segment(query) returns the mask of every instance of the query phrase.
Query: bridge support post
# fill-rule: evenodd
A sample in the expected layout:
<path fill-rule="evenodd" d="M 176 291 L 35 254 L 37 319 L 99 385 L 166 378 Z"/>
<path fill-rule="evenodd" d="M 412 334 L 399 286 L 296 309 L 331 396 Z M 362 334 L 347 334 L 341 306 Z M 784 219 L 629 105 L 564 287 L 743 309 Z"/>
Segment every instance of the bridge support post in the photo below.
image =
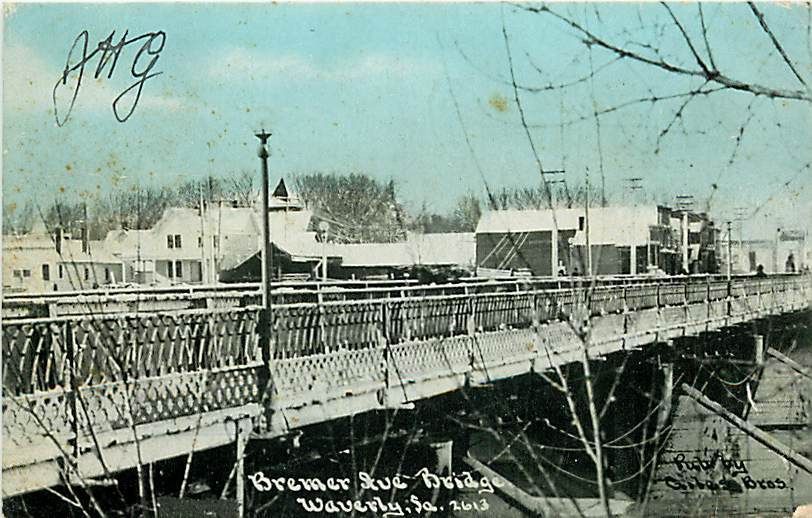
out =
<path fill-rule="evenodd" d="M 655 433 L 659 434 L 665 425 L 671 412 L 671 403 L 673 394 L 674 364 L 670 362 L 661 363 L 661 370 L 663 378 L 661 390 L 662 405 L 658 413 L 657 422 L 657 429 Z"/>
<path fill-rule="evenodd" d="M 429 443 L 437 458 L 437 462 L 435 466 L 435 470 L 438 475 L 450 475 L 452 472 L 452 454 L 454 441 L 450 439 L 446 439 L 444 440 L 440 440 Z"/>
<path fill-rule="evenodd" d="M 236 497 L 238 508 L 238 517 L 243 518 L 245 515 L 245 479 L 244 466 L 245 452 L 249 437 L 252 430 L 252 420 L 249 418 L 244 418 L 237 421 L 236 426 L 236 468 L 235 472 L 236 480 Z"/>
<path fill-rule="evenodd" d="M 444 437 L 432 438 L 428 439 L 428 445 L 434 453 L 436 461 L 433 470 L 438 477 L 451 476 L 453 472 L 452 467 L 453 450 L 454 440 Z M 445 505 L 445 502 L 437 503 L 447 498 L 448 492 L 439 486 L 432 490 L 431 501 L 433 505 Z"/>
<path fill-rule="evenodd" d="M 765 355 L 764 340 L 764 335 L 754 335 L 754 360 L 756 364 L 760 366 L 764 364 Z"/>

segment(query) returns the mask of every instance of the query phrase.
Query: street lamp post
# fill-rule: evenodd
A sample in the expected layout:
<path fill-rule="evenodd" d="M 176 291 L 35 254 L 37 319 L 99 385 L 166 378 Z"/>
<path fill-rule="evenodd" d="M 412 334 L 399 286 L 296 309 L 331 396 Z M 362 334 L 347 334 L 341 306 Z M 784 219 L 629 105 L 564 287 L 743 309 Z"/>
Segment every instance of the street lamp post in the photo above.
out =
<path fill-rule="evenodd" d="M 271 134 L 263 129 L 254 135 L 260 140 L 260 145 L 258 151 L 258 156 L 261 162 L 261 182 L 262 204 L 261 208 L 262 220 L 262 254 L 261 258 L 262 286 L 262 301 L 263 309 L 267 311 L 270 318 L 271 296 L 272 260 L 271 249 L 269 215 L 269 185 L 268 162 L 269 153 L 266 145 Z"/>

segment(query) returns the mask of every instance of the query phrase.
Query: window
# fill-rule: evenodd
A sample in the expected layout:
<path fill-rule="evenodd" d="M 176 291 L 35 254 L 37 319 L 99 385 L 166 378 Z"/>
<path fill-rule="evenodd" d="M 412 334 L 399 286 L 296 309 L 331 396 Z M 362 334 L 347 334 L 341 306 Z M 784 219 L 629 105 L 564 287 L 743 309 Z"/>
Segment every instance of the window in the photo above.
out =
<path fill-rule="evenodd" d="M 583 216 L 579 216 L 578 221 L 578 229 L 579 231 L 583 231 L 585 227 L 585 217 Z"/>
<path fill-rule="evenodd" d="M 110 277 L 111 277 L 109 268 L 105 268 L 105 281 L 108 282 L 110 281 Z"/>
<path fill-rule="evenodd" d="M 90 272 L 88 267 L 84 267 L 84 280 L 87 281 L 89 280 Z"/>
<path fill-rule="evenodd" d="M 170 249 L 174 248 L 174 243 L 173 236 L 171 235 L 167 235 L 167 247 Z"/>
<path fill-rule="evenodd" d="M 198 248 L 202 248 L 203 246 L 203 240 L 202 236 L 198 236 Z"/>
<path fill-rule="evenodd" d="M 13 275 L 14 277 L 21 278 L 22 276 L 22 270 L 13 270 Z"/>
<path fill-rule="evenodd" d="M 218 242 L 218 236 L 216 235 L 212 236 L 213 248 L 217 248 Z"/>
<path fill-rule="evenodd" d="M 182 278 L 183 276 L 182 266 L 182 262 L 178 260 L 175 264 L 175 276 L 178 278 Z"/>
<path fill-rule="evenodd" d="M 60 279 L 62 279 L 64 276 L 64 269 L 62 264 L 59 264 L 58 267 L 58 274 Z"/>
<path fill-rule="evenodd" d="M 43 264 L 42 267 L 42 278 L 45 282 L 50 280 L 50 269 L 48 264 Z"/>
<path fill-rule="evenodd" d="M 171 278 L 174 276 L 173 263 L 172 261 L 168 261 L 167 264 L 167 275 L 170 279 Z"/>
<path fill-rule="evenodd" d="M 175 234 L 174 237 L 174 247 L 177 248 L 181 248 L 182 246 L 181 235 L 179 234 Z"/>
<path fill-rule="evenodd" d="M 23 269 L 22 272 L 23 277 L 31 277 L 31 271 L 27 269 Z"/>

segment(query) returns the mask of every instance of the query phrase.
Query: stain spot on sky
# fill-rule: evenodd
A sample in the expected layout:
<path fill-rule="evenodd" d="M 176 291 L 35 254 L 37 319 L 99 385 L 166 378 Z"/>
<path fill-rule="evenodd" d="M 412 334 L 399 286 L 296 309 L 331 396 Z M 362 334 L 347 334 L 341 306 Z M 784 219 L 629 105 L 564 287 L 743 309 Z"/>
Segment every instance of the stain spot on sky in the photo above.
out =
<path fill-rule="evenodd" d="M 489 98 L 488 103 L 493 109 L 497 111 L 502 113 L 507 112 L 508 108 L 508 101 L 503 95 L 496 93 Z"/>

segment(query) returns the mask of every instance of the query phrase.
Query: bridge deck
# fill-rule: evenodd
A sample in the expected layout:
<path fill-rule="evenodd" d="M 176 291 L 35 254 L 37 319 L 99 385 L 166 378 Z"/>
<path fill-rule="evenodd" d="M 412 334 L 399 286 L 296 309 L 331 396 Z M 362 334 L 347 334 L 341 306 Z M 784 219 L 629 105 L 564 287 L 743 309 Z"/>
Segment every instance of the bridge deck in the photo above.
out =
<path fill-rule="evenodd" d="M 18 319 L 3 323 L 3 432 L 4 436 L 3 493 L 8 496 L 54 485 L 65 479 L 97 477 L 144 463 L 233 442 L 239 430 L 248 426 L 265 438 L 354 413 L 396 406 L 461 388 L 530 372 L 539 372 L 583 358 L 585 348 L 576 323 L 588 321 L 588 353 L 592 357 L 716 329 L 768 315 L 807 309 L 809 302 L 809 277 L 788 276 L 765 279 L 667 283 L 544 289 L 525 282 L 500 283 L 498 288 L 407 297 L 294 303 L 274 307 L 269 337 L 259 307 L 193 309 L 166 313 L 129 313 Z"/>

